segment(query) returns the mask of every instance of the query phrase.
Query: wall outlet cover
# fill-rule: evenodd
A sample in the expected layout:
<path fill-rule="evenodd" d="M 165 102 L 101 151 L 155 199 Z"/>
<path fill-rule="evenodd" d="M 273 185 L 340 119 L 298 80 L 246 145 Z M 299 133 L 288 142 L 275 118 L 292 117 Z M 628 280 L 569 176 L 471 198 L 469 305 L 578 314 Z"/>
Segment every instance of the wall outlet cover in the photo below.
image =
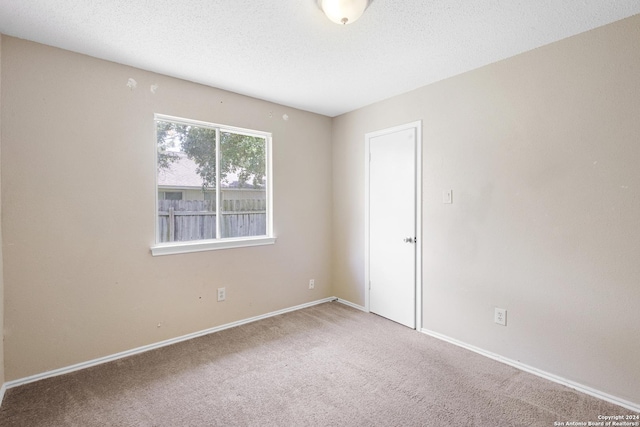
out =
<path fill-rule="evenodd" d="M 506 309 L 500 308 L 495 308 L 494 315 L 494 322 L 501 325 L 506 326 L 506 319 L 507 313 Z"/>

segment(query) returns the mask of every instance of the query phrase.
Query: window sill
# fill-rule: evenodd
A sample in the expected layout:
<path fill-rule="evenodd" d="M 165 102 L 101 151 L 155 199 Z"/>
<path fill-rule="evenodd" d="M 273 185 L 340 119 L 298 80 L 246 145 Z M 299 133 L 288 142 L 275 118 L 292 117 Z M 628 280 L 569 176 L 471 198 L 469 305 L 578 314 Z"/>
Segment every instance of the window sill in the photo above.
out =
<path fill-rule="evenodd" d="M 268 245 L 275 244 L 276 237 L 249 237 L 247 238 L 241 238 L 214 240 L 210 240 L 183 242 L 168 243 L 158 244 L 151 247 L 152 256 L 158 256 L 178 254 L 216 250 Z"/>

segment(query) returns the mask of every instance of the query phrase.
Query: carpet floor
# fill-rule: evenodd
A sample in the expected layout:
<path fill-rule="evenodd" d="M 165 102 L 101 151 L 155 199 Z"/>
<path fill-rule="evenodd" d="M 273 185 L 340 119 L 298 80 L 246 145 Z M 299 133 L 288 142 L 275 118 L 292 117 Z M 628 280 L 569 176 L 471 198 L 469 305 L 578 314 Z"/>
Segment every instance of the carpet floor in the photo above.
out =
<path fill-rule="evenodd" d="M 368 426 L 554 426 L 555 422 L 596 422 L 599 415 L 633 414 L 627 410 L 409 329 L 375 315 L 364 313 L 338 303 L 327 303 L 262 320 L 116 361 L 7 390 L 0 412 L 0 426 Z"/>

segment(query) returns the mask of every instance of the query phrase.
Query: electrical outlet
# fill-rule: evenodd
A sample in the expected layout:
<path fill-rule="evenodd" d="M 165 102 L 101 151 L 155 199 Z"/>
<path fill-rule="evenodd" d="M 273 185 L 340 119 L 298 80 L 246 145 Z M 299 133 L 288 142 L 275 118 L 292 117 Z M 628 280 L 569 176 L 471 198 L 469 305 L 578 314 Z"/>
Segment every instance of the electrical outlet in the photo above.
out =
<path fill-rule="evenodd" d="M 309 289 L 314 289 L 315 285 L 315 281 L 314 279 L 310 279 L 309 282 Z"/>
<path fill-rule="evenodd" d="M 224 287 L 222 287 L 217 289 L 217 300 L 218 302 L 225 301 L 226 297 L 226 288 Z"/>
<path fill-rule="evenodd" d="M 506 320 L 507 313 L 506 309 L 499 308 L 495 308 L 494 317 L 494 322 L 501 325 L 506 326 Z"/>

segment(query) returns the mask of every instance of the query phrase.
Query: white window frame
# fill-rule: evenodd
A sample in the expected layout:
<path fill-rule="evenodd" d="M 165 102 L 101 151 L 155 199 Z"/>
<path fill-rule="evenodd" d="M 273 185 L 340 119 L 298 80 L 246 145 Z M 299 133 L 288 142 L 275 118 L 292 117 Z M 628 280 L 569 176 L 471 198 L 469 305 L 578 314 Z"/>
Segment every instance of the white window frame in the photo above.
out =
<path fill-rule="evenodd" d="M 154 139 L 154 168 L 156 172 L 155 187 L 155 206 L 154 213 L 155 235 L 155 242 L 151 247 L 151 252 L 153 256 L 180 254 L 195 252 L 267 245 L 275 244 L 276 238 L 273 233 L 273 191 L 272 168 L 272 133 L 252 130 L 183 118 L 160 114 L 154 114 L 154 129 L 157 120 L 166 121 L 187 125 L 209 128 L 221 132 L 229 132 L 265 138 L 266 148 L 265 174 L 266 182 L 266 235 L 228 238 L 223 238 L 188 241 L 159 243 L 158 208 L 157 152 L 157 148 Z M 220 209 L 220 191 L 216 191 L 217 209 Z M 220 183 L 219 169 L 217 167 L 217 183 Z M 219 154 L 219 138 L 217 138 L 216 150 Z M 219 229 L 217 235 L 220 236 Z"/>

